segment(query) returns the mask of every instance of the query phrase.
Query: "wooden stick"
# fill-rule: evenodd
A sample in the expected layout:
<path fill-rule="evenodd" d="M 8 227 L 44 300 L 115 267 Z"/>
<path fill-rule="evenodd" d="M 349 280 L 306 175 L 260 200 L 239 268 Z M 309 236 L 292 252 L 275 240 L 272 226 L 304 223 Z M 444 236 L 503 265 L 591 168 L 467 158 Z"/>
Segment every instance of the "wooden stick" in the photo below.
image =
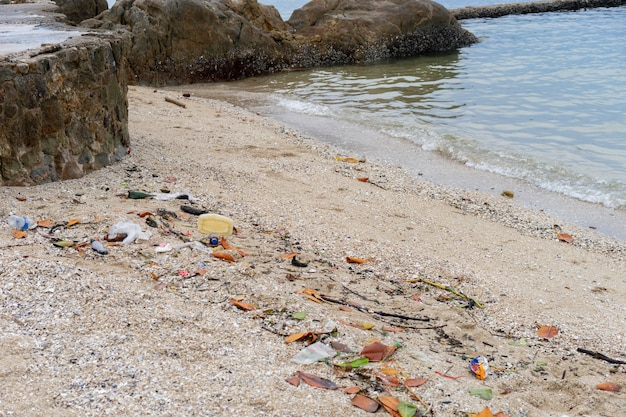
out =
<path fill-rule="evenodd" d="M 186 108 L 186 105 L 183 103 L 179 101 L 172 98 L 166 96 L 165 99 L 165 101 L 176 105 L 183 108 Z"/>
<path fill-rule="evenodd" d="M 597 359 L 600 359 L 608 362 L 614 364 L 626 364 L 626 361 L 616 360 L 618 359 L 613 359 L 601 353 L 596 352 L 581 348 L 577 348 L 578 352 L 587 354 Z"/>
<path fill-rule="evenodd" d="M 337 304 L 345 305 L 356 309 L 362 312 L 383 316 L 398 318 L 406 320 L 411 320 L 428 322 L 431 319 L 427 317 L 414 317 L 408 316 L 392 313 L 380 311 L 373 310 L 363 306 L 351 303 L 346 301 L 334 299 L 323 294 L 320 294 L 320 296 L 324 301 Z"/>
<path fill-rule="evenodd" d="M 405 280 L 405 282 L 416 283 L 420 282 L 442 289 L 451 293 L 472 303 L 480 308 L 484 308 L 484 304 L 473 298 L 449 286 L 444 285 L 420 278 L 421 279 Z"/>

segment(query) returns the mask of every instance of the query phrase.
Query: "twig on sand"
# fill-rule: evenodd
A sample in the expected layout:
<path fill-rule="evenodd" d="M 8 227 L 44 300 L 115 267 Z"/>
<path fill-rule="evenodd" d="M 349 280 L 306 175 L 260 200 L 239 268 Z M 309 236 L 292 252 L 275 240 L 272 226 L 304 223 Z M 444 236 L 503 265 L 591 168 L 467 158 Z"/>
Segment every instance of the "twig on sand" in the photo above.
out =
<path fill-rule="evenodd" d="M 165 101 L 176 105 L 183 108 L 186 108 L 186 104 L 183 103 L 175 99 L 166 96 L 165 99 Z"/>
<path fill-rule="evenodd" d="M 362 312 L 382 316 L 398 318 L 406 320 L 411 320 L 428 322 L 431 319 L 427 317 L 414 317 L 381 311 L 373 310 L 367 307 L 345 301 L 332 298 L 324 294 L 320 294 L 320 296 L 324 301 L 336 304 L 340 304 L 354 308 Z"/>
<path fill-rule="evenodd" d="M 626 361 L 616 360 L 618 359 L 613 359 L 601 353 L 592 351 L 585 349 L 581 348 L 577 348 L 578 352 L 587 354 L 597 359 L 600 359 L 608 362 L 614 364 L 626 364 Z"/>
<path fill-rule="evenodd" d="M 483 304 L 474 298 L 467 295 L 451 287 L 431 281 L 419 278 L 421 279 L 404 280 L 407 282 L 412 283 L 416 283 L 420 282 L 442 289 L 468 301 L 474 305 L 480 308 L 484 308 L 484 304 Z"/>

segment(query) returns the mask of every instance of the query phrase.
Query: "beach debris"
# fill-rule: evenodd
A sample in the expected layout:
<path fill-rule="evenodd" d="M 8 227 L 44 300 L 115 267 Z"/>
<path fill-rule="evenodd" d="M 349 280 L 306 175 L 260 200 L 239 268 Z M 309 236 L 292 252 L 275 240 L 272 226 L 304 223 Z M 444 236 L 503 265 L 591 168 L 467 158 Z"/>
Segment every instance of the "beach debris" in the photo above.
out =
<path fill-rule="evenodd" d="M 297 387 L 300 385 L 301 379 L 297 376 L 291 376 L 293 377 L 286 378 L 285 381 L 296 387 Z"/>
<path fill-rule="evenodd" d="M 366 365 L 369 364 L 370 360 L 366 357 L 361 357 L 350 361 L 344 362 L 338 365 L 339 366 L 344 368 L 349 371 Z"/>
<path fill-rule="evenodd" d="M 401 401 L 396 398 L 391 396 L 379 396 L 378 399 L 379 402 L 388 413 L 395 417 L 402 417 L 399 412 L 398 407 Z"/>
<path fill-rule="evenodd" d="M 369 262 L 371 262 L 371 260 L 356 257 L 352 257 L 348 256 L 347 258 L 346 256 L 346 262 L 351 263 L 359 264 L 363 264 Z"/>
<path fill-rule="evenodd" d="M 487 376 L 489 372 L 489 364 L 487 359 L 483 356 L 477 356 L 470 360 L 469 370 L 480 380 L 484 380 Z"/>
<path fill-rule="evenodd" d="M 249 311 L 255 310 L 256 308 L 253 304 L 240 301 L 233 298 L 231 300 L 230 298 L 230 303 L 236 307 L 246 312 Z"/>
<path fill-rule="evenodd" d="M 229 218 L 225 216 L 213 213 L 206 213 L 198 216 L 198 228 L 201 233 L 208 234 L 217 234 L 221 236 L 230 236 L 233 232 L 233 221 Z"/>
<path fill-rule="evenodd" d="M 514 192 L 509 190 L 503 190 L 501 194 L 503 196 L 507 198 L 514 198 Z"/>
<path fill-rule="evenodd" d="M 209 234 L 206 240 L 207 240 L 207 244 L 212 247 L 215 247 L 219 245 L 220 243 L 220 236 L 216 234 L 212 233 L 213 234 Z"/>
<path fill-rule="evenodd" d="M 8 223 L 11 228 L 18 230 L 23 230 L 21 231 L 32 229 L 38 226 L 35 221 L 27 217 L 18 216 L 11 214 L 8 218 Z"/>
<path fill-rule="evenodd" d="M 298 377 L 307 384 L 314 387 L 326 389 L 330 390 L 334 390 L 339 387 L 333 382 L 327 379 L 322 378 L 318 376 L 300 371 L 297 372 Z"/>
<path fill-rule="evenodd" d="M 304 320 L 308 315 L 308 313 L 303 311 L 301 311 L 292 314 L 292 318 L 296 319 L 297 320 Z"/>
<path fill-rule="evenodd" d="M 120 222 L 113 225 L 109 228 L 109 232 L 107 236 L 107 240 L 110 241 L 120 235 L 124 234 L 126 237 L 120 242 L 124 245 L 127 245 L 135 241 L 136 239 L 147 240 L 151 237 L 151 232 L 148 231 L 144 232 L 142 231 L 140 226 L 130 221 Z"/>
<path fill-rule="evenodd" d="M 367 177 L 357 177 L 356 179 L 361 182 L 368 182 L 369 180 L 369 178 Z"/>
<path fill-rule="evenodd" d="M 354 163 L 363 163 L 366 161 L 365 158 L 359 159 L 351 157 L 335 157 L 335 160 L 343 162 Z"/>
<path fill-rule="evenodd" d="M 291 263 L 293 266 L 300 267 L 306 267 L 308 266 L 308 262 L 304 262 L 300 261 L 295 257 L 297 256 L 293 256 L 291 259 Z"/>
<path fill-rule="evenodd" d="M 544 325 L 539 327 L 537 334 L 540 338 L 548 340 L 553 338 L 554 337 L 558 334 L 558 328 L 554 326 L 550 325 Z"/>
<path fill-rule="evenodd" d="M 96 240 L 93 240 L 91 243 L 91 248 L 99 254 L 104 255 L 108 254 L 108 252 L 107 250 L 100 241 Z"/>
<path fill-rule="evenodd" d="M 226 262 L 235 262 L 235 259 L 232 254 L 229 253 L 225 251 L 217 251 L 219 252 L 214 252 L 210 255 L 213 257 Z"/>
<path fill-rule="evenodd" d="M 378 402 L 362 394 L 358 394 L 353 397 L 351 401 L 352 405 L 365 411 L 371 413 L 375 413 L 379 409 L 380 405 Z"/>
<path fill-rule="evenodd" d="M 626 364 L 626 361 L 619 360 L 611 358 L 601 353 L 581 348 L 577 348 L 578 352 L 587 354 L 597 359 L 603 360 L 613 364 L 621 365 L 622 364 Z"/>
<path fill-rule="evenodd" d="M 415 416 L 418 410 L 417 406 L 411 403 L 403 401 L 401 401 L 398 405 L 398 411 L 401 417 L 411 417 Z"/>
<path fill-rule="evenodd" d="M 199 216 L 208 213 L 208 211 L 203 209 L 200 209 L 185 205 L 181 205 L 180 208 L 183 212 L 194 215 Z"/>
<path fill-rule="evenodd" d="M 327 345 L 319 341 L 318 341 L 303 349 L 290 360 L 300 364 L 310 364 L 327 359 L 334 357 L 336 355 L 336 351 Z"/>
<path fill-rule="evenodd" d="M 19 239 L 26 238 L 28 234 L 27 233 L 26 231 L 20 230 L 13 230 L 12 233 L 13 237 L 17 239 Z"/>
<path fill-rule="evenodd" d="M 182 102 L 170 97 L 166 96 L 164 99 L 165 101 L 183 108 L 186 108 L 186 104 L 182 103 Z"/>
<path fill-rule="evenodd" d="M 405 280 L 405 282 L 416 283 L 422 283 L 436 287 L 442 289 L 468 301 L 469 301 L 468 307 L 471 308 L 475 306 L 479 308 L 484 308 L 484 304 L 472 297 L 468 296 L 460 291 L 456 290 L 452 287 L 437 283 L 429 280 L 419 278 L 415 279 Z"/>
<path fill-rule="evenodd" d="M 407 387 L 418 387 L 425 384 L 427 381 L 428 383 L 429 378 L 409 378 L 404 381 L 404 386 Z"/>
<path fill-rule="evenodd" d="M 360 354 L 364 356 L 373 362 L 383 361 L 390 357 L 394 353 L 396 349 L 395 345 L 388 346 L 380 342 L 375 342 L 366 346 L 361 350 Z"/>
<path fill-rule="evenodd" d="M 606 383 L 600 383 L 596 385 L 596 388 L 600 390 L 612 392 L 620 392 L 622 387 L 618 384 L 609 382 L 604 382 Z"/>
<path fill-rule="evenodd" d="M 48 228 L 53 227 L 55 224 L 56 223 L 49 219 L 41 219 L 43 220 L 39 220 L 35 223 L 37 223 L 37 227 Z"/>
<path fill-rule="evenodd" d="M 487 388 L 477 388 L 475 389 L 470 389 L 469 391 L 470 395 L 474 396 L 478 396 L 479 398 L 487 400 L 491 400 L 493 398 L 493 394 L 491 389 Z"/>
<path fill-rule="evenodd" d="M 145 199 L 150 198 L 154 196 L 154 194 L 150 194 L 138 191 L 128 191 L 127 196 L 127 198 L 132 199 Z"/>
<path fill-rule="evenodd" d="M 563 233 L 557 233 L 556 236 L 558 240 L 564 242 L 569 243 L 573 243 L 574 240 L 572 235 L 571 234 Z"/>

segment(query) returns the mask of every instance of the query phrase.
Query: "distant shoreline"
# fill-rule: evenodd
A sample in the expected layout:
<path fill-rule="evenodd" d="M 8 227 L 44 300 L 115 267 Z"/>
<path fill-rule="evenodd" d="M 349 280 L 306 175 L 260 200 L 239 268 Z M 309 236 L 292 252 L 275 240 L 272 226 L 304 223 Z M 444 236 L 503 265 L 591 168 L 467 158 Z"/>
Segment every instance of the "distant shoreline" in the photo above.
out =
<path fill-rule="evenodd" d="M 626 0 L 557 0 L 546 2 L 541 1 L 531 2 L 506 4 L 487 6 L 480 6 L 476 7 L 472 6 L 450 10 L 451 14 L 458 20 L 481 18 L 494 18 L 512 15 L 539 13 L 563 11 L 573 11 L 583 9 L 587 9 L 605 7 L 618 7 L 626 5 Z"/>

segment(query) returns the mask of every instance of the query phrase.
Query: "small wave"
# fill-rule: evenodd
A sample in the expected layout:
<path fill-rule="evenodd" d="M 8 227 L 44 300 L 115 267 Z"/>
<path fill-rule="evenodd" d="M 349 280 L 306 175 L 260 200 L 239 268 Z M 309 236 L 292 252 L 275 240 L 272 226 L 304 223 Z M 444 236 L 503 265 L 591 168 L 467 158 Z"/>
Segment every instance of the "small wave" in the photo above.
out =
<path fill-rule="evenodd" d="M 301 100 L 296 99 L 277 96 L 273 96 L 276 100 L 276 104 L 283 107 L 287 110 L 291 112 L 315 116 L 331 116 L 333 113 L 330 107 L 323 105 Z"/>

